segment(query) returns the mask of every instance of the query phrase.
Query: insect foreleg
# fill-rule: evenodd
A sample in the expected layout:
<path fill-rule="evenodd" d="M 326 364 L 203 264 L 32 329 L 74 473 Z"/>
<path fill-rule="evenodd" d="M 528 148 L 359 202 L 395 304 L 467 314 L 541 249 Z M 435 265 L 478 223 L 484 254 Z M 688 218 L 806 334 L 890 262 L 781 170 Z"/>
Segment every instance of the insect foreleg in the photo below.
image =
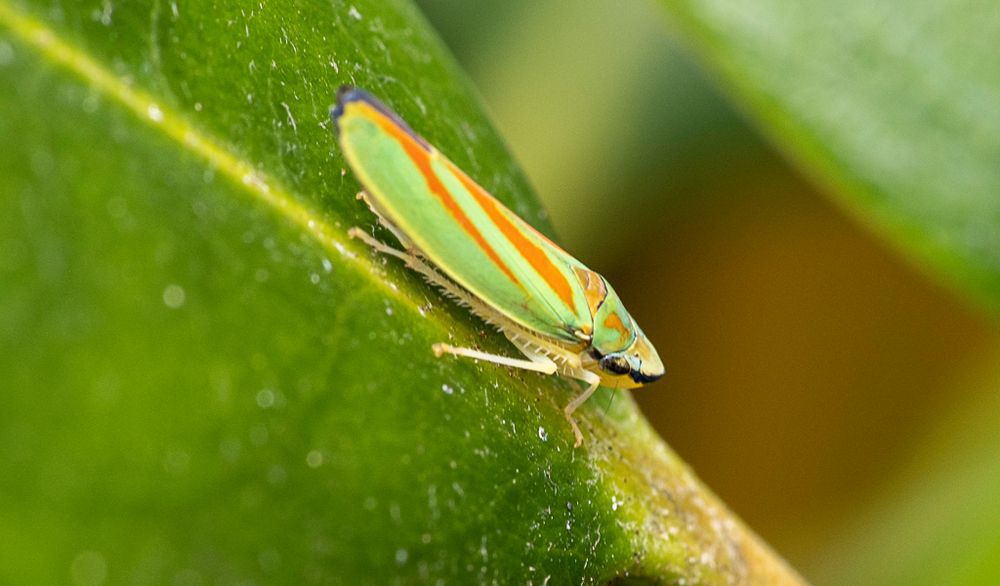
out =
<path fill-rule="evenodd" d="M 599 376 L 592 372 L 581 369 L 575 376 L 589 385 L 585 391 L 574 399 L 564 407 L 563 411 L 566 418 L 571 426 L 575 436 L 575 440 L 574 447 L 580 447 L 583 442 L 583 435 L 573 416 L 574 411 L 588 400 L 599 387 L 601 380 Z"/>

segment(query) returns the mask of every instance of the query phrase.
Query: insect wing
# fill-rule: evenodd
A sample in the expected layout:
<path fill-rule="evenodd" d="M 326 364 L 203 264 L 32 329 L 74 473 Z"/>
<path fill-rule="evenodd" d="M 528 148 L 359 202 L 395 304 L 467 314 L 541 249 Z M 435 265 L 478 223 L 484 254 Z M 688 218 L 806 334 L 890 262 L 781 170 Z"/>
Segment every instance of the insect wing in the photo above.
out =
<path fill-rule="evenodd" d="M 345 157 L 379 209 L 430 260 L 448 276 L 508 318 L 532 330 L 564 341 L 578 341 L 573 332 L 590 330 L 592 319 L 583 288 L 573 267 L 586 268 L 533 229 L 416 134 L 382 104 L 364 92 L 352 90 L 339 96 L 334 116 Z"/>

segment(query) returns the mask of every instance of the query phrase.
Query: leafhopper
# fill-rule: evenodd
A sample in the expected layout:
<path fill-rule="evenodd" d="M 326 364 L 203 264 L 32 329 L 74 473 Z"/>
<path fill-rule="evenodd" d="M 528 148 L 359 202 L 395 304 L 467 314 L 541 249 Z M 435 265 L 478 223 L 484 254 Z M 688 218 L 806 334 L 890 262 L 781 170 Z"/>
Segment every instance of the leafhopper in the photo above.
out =
<path fill-rule="evenodd" d="M 588 386 L 562 409 L 575 435 L 575 447 L 581 446 L 584 437 L 572 413 L 602 385 L 614 388 L 635 388 L 660 378 L 665 371 L 656 351 L 607 281 L 559 247 L 494 198 L 419 135 L 385 105 L 363 90 L 345 86 L 338 91 L 336 104 L 331 113 L 343 155 L 364 189 L 358 196 L 398 240 L 402 249 L 394 248 L 355 227 L 348 233 L 380 253 L 396 257 L 506 336 L 524 357 L 502 356 L 440 342 L 432 346 L 437 357 L 447 354 L 491 362 L 500 365 L 580 380 Z"/>

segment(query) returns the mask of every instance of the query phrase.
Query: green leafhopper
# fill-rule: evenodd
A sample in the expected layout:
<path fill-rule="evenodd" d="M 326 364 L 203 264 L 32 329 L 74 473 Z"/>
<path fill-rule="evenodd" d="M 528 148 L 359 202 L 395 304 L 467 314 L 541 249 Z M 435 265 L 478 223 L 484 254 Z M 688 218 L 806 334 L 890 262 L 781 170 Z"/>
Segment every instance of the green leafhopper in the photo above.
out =
<path fill-rule="evenodd" d="M 556 374 L 585 382 L 588 387 L 563 409 L 579 447 L 584 439 L 572 413 L 602 385 L 614 388 L 634 388 L 662 377 L 664 369 L 658 354 L 605 279 L 560 248 L 494 198 L 415 132 L 386 106 L 364 91 L 346 86 L 338 90 L 337 103 L 331 113 L 344 157 L 365 190 L 358 195 L 403 245 L 400 251 L 353 227 L 349 233 L 381 253 L 397 257 L 504 334 L 524 356 L 517 359 L 441 343 L 432 346 L 436 355 L 451 354 L 551 375 Z"/>

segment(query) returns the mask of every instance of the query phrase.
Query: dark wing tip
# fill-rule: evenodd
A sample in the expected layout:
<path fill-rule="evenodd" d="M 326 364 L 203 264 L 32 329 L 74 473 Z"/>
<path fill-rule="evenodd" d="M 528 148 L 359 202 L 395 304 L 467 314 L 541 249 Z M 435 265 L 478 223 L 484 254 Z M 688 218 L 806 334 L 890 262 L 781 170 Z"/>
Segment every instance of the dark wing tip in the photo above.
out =
<path fill-rule="evenodd" d="M 353 85 L 347 84 L 343 84 L 338 87 L 336 94 L 336 99 L 339 104 L 348 94 L 357 90 Z"/>
<path fill-rule="evenodd" d="M 374 98 L 362 90 L 348 84 L 344 84 L 339 87 L 336 93 L 336 104 L 331 108 L 330 113 L 331 120 L 333 121 L 335 130 L 339 133 L 339 119 L 344 113 L 345 104 L 356 101 L 365 101 L 372 102 Z"/>
<path fill-rule="evenodd" d="M 401 128 L 426 150 L 431 151 L 430 145 L 407 125 L 397 114 L 368 92 L 353 86 L 345 84 L 339 87 L 336 94 L 336 104 L 329 113 L 339 136 L 339 119 L 344 113 L 346 105 L 353 102 L 364 102 L 383 114 Z"/>
<path fill-rule="evenodd" d="M 391 113 L 379 100 L 367 92 L 353 86 L 344 84 L 340 86 L 336 93 L 336 104 L 331 110 L 331 117 L 335 120 L 343 115 L 346 104 L 361 101 L 367 103 L 380 111 Z"/>

